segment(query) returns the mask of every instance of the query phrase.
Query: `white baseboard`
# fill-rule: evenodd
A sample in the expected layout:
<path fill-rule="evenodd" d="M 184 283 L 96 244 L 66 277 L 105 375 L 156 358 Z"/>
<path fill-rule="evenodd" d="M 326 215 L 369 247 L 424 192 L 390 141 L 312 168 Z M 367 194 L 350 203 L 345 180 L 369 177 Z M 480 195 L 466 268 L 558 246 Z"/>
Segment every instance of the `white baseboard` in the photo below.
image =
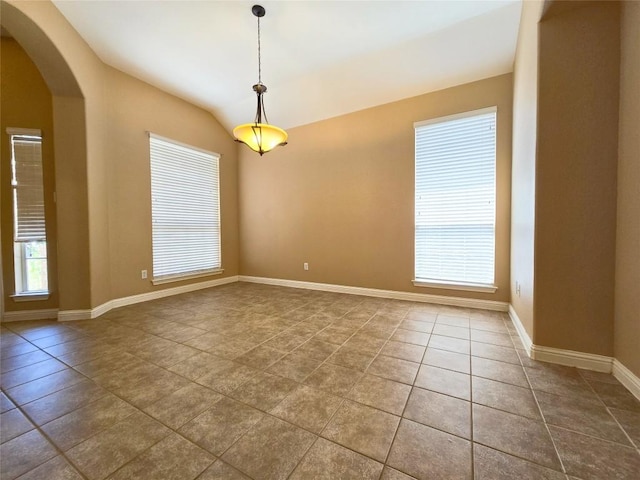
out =
<path fill-rule="evenodd" d="M 231 283 L 238 282 L 238 276 L 231 276 L 208 281 L 190 284 L 172 288 L 163 289 L 141 294 L 114 299 L 107 302 L 92 309 L 76 310 L 65 310 L 58 312 L 57 319 L 62 322 L 67 321 L 84 320 L 96 318 L 112 309 L 120 307 L 190 292 Z"/>
<path fill-rule="evenodd" d="M 239 281 L 304 289 L 308 289 L 373 297 L 430 303 L 446 305 L 481 309 L 506 312 L 508 309 L 508 303 L 504 302 L 465 298 L 434 295 L 417 293 L 348 286 L 340 285 L 271 278 L 264 277 L 244 276 L 238 276 Z"/>
<path fill-rule="evenodd" d="M 623 365 L 618 359 L 611 357 L 543 346 L 533 344 L 512 305 L 509 305 L 509 315 L 530 358 L 541 361 L 595 371 L 606 373 L 612 373 L 634 396 L 640 400 L 640 378 Z"/>
<path fill-rule="evenodd" d="M 526 351 L 528 356 L 531 357 L 532 355 L 532 347 L 533 343 L 515 310 L 511 304 L 509 304 L 508 311 L 509 315 L 521 341 L 522 344 Z"/>
<path fill-rule="evenodd" d="M 607 373 L 612 373 L 613 358 L 611 357 L 568 350 L 536 345 L 531 346 L 531 359 L 562 365 L 600 372 Z"/>
<path fill-rule="evenodd" d="M 42 309 L 40 310 L 17 311 L 11 312 L 4 312 L 3 315 L 2 322 L 30 321 L 35 320 L 56 319 L 58 314 L 58 309 Z"/>
<path fill-rule="evenodd" d="M 613 359 L 613 372 L 614 377 L 620 381 L 636 398 L 640 400 L 640 378 L 632 372 L 617 359 Z"/>

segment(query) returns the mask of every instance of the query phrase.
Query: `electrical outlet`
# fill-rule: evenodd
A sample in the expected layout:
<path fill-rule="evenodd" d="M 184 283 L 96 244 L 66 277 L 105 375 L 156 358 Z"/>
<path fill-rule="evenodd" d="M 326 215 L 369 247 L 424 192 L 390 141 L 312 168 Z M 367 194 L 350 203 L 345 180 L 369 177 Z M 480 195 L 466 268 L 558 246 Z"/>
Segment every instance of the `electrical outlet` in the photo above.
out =
<path fill-rule="evenodd" d="M 147 270 L 141 270 L 141 278 L 143 279 L 147 279 Z"/>
<path fill-rule="evenodd" d="M 306 271 L 310 270 L 309 269 L 309 264 L 305 262 L 303 265 L 303 269 Z"/>
<path fill-rule="evenodd" d="M 521 284 L 519 284 L 516 280 L 516 286 L 515 291 L 516 289 L 516 294 L 517 294 L 519 298 L 521 294 Z"/>

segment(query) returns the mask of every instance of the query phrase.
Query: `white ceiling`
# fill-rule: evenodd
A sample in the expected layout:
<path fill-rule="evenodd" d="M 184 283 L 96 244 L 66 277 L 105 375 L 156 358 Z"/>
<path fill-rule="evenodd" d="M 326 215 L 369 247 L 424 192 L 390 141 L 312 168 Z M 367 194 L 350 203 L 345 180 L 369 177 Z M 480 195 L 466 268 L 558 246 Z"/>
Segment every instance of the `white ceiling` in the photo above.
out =
<path fill-rule="evenodd" d="M 262 57 L 262 81 L 269 87 L 264 102 L 270 123 L 288 128 L 464 83 L 512 71 L 522 0 L 368 1 L 269 1 L 260 2 L 266 9 L 266 16 L 261 19 Z M 229 131 L 237 124 L 253 121 L 255 113 L 255 93 L 250 89 L 257 81 L 257 21 L 250 11 L 254 1 L 157 1 L 117 0 L 105 1 L 53 0 L 56 6 L 103 61 L 116 68 L 211 111 Z"/>

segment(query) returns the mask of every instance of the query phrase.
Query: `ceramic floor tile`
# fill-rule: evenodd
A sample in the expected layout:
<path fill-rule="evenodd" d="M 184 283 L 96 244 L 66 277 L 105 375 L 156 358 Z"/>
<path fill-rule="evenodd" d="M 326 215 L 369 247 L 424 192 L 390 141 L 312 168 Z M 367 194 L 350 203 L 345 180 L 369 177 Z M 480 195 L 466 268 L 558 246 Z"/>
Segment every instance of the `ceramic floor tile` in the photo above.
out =
<path fill-rule="evenodd" d="M 197 379 L 197 383 L 203 385 L 223 394 L 229 394 L 255 376 L 260 371 L 258 370 L 232 361 L 232 365 L 227 368 L 205 374 Z"/>
<path fill-rule="evenodd" d="M 473 402 L 508 412 L 531 418 L 537 420 L 541 420 L 539 409 L 531 390 L 500 382 L 474 376 L 472 379 L 472 394 Z"/>
<path fill-rule="evenodd" d="M 418 388 L 413 388 L 404 412 L 403 417 L 428 426 L 462 437 L 469 439 L 471 438 L 471 403 L 457 398 Z"/>
<path fill-rule="evenodd" d="M 470 340 L 470 332 L 468 327 L 461 327 L 437 323 L 432 330 L 432 334 L 458 338 L 466 340 Z"/>
<path fill-rule="evenodd" d="M 305 355 L 305 356 L 323 361 L 325 360 L 339 348 L 339 345 L 332 343 L 324 342 L 313 338 L 302 345 L 294 351 L 298 354 Z"/>
<path fill-rule="evenodd" d="M 16 408 L 14 404 L 4 393 L 5 392 L 0 392 L 0 413 L 3 413 L 14 408 Z"/>
<path fill-rule="evenodd" d="M 6 390 L 32 381 L 41 378 L 68 368 L 65 364 L 53 358 L 50 358 L 46 360 L 9 371 L 0 375 L 0 385 Z"/>
<path fill-rule="evenodd" d="M 205 472 L 198 477 L 198 480 L 251 480 L 251 479 L 236 469 L 221 460 L 216 460 L 214 464 L 209 467 Z"/>
<path fill-rule="evenodd" d="M 36 346 L 24 340 L 20 339 L 19 343 L 12 345 L 3 345 L 0 349 L 0 358 L 4 360 L 11 357 L 37 351 L 40 350 Z"/>
<path fill-rule="evenodd" d="M 433 348 L 427 348 L 422 363 L 433 366 L 456 371 L 462 373 L 469 374 L 471 369 L 471 360 L 469 355 L 452 352 L 444 350 L 440 350 Z"/>
<path fill-rule="evenodd" d="M 219 357 L 208 353 L 202 352 L 182 361 L 168 367 L 168 370 L 183 376 L 188 379 L 194 381 L 206 374 L 214 371 L 218 371 L 229 367 L 233 365 L 231 360 Z"/>
<path fill-rule="evenodd" d="M 380 353 L 387 356 L 419 363 L 422 359 L 426 348 L 422 346 L 418 345 L 394 341 L 389 340 L 385 345 Z"/>
<path fill-rule="evenodd" d="M 419 345 L 422 346 L 427 346 L 430 338 L 430 334 L 423 332 L 418 332 L 411 330 L 406 330 L 399 327 L 391 337 L 391 340 L 396 341 Z"/>
<path fill-rule="evenodd" d="M 408 318 L 401 323 L 399 327 L 405 330 L 409 330 L 426 333 L 430 333 L 432 332 L 435 320 L 435 315 L 433 321 L 429 322 L 428 321 L 416 320 Z"/>
<path fill-rule="evenodd" d="M 60 455 L 49 460 L 18 478 L 18 480 L 83 480 L 83 476 Z"/>
<path fill-rule="evenodd" d="M 72 322 L 32 321 L 0 325 L 0 371 L 4 387 L 0 393 L 1 477 L 34 480 L 90 480 L 107 477 L 188 480 L 279 478 L 379 478 L 383 480 L 410 480 L 418 478 L 469 478 L 473 437 L 474 480 L 532 479 L 577 480 L 635 478 L 640 440 L 640 403 L 611 375 L 530 360 L 507 313 L 238 282 L 115 309 L 98 319 Z M 569 473 L 561 473 L 558 450 Z M 70 452 L 78 456 L 78 463 L 65 457 Z"/>
<path fill-rule="evenodd" d="M 612 479 L 628 480 L 637 479 L 640 471 L 640 455 L 637 450 L 588 436 L 551 426 L 550 431 L 561 458 L 568 474 L 587 480 Z"/>
<path fill-rule="evenodd" d="M 529 384 L 521 366 L 511 364 L 479 357 L 472 357 L 471 366 L 473 375 L 490 379 L 526 388 L 528 388 Z"/>
<path fill-rule="evenodd" d="M 230 448 L 222 457 L 224 461 L 247 474 L 255 480 L 279 480 L 287 478 L 293 470 L 317 437 L 311 433 L 271 416 L 267 416 Z"/>
<path fill-rule="evenodd" d="M 141 480 L 172 479 L 179 479 L 190 480 L 194 479 L 208 467 L 216 458 L 194 444 L 174 433 L 157 443 L 121 468 L 114 475 L 109 476 L 109 480 L 124 480 L 137 479 Z"/>
<path fill-rule="evenodd" d="M 91 403 L 54 420 L 42 426 L 42 429 L 60 449 L 66 450 L 136 412 L 134 407 L 113 395 L 109 394 Z"/>
<path fill-rule="evenodd" d="M 464 316 L 459 316 L 444 314 L 442 313 L 437 315 L 436 323 L 442 325 L 454 326 L 460 328 L 464 328 L 468 329 L 470 325 L 470 321 L 468 317 Z"/>
<path fill-rule="evenodd" d="M 306 384 L 312 387 L 326 391 L 334 395 L 343 396 L 347 394 L 353 386 L 362 376 L 362 372 L 337 365 L 329 363 L 325 363 L 312 373 L 304 382 Z"/>
<path fill-rule="evenodd" d="M 80 382 L 87 378 L 72 369 L 65 369 L 44 377 L 22 384 L 10 389 L 6 390 L 6 394 L 10 397 L 13 402 L 19 405 L 23 405 Z"/>
<path fill-rule="evenodd" d="M 400 418 L 370 407 L 349 401 L 345 401 L 322 433 L 323 437 L 370 457 L 381 462 L 385 461 L 399 423 Z"/>
<path fill-rule="evenodd" d="M 541 422 L 479 405 L 473 404 L 473 437 L 475 442 L 488 446 L 550 468 L 560 470 L 560 464 L 546 426 Z"/>
<path fill-rule="evenodd" d="M 288 353 L 295 349 L 307 341 L 311 337 L 307 336 L 301 336 L 290 333 L 286 331 L 271 339 L 264 344 L 266 346 L 285 353 Z"/>
<path fill-rule="evenodd" d="M 471 377 L 468 375 L 427 365 L 422 365 L 419 371 L 415 382 L 415 386 L 460 398 L 466 400 L 471 400 Z"/>
<path fill-rule="evenodd" d="M 289 422 L 318 434 L 323 429 L 342 402 L 341 398 L 334 396 L 323 391 L 301 385 L 276 406 L 270 413 Z"/>
<path fill-rule="evenodd" d="M 389 455 L 388 465 L 421 480 L 450 478 L 472 480 L 472 464 L 471 443 L 466 440 L 412 421 L 403 419 L 401 423 Z"/>
<path fill-rule="evenodd" d="M 323 361 L 314 358 L 310 358 L 305 355 L 297 353 L 294 351 L 283 358 L 270 367 L 267 371 L 271 373 L 285 377 L 298 382 L 304 381 Z"/>
<path fill-rule="evenodd" d="M 610 408 L 609 410 L 619 423 L 628 435 L 635 445 L 636 447 L 640 449 L 640 413 L 626 410 L 622 410 Z"/>
<path fill-rule="evenodd" d="M 510 480 L 514 479 L 523 480 L 566 480 L 565 475 L 559 471 L 550 469 L 484 446 L 479 444 L 474 444 L 474 466 L 475 480 Z"/>
<path fill-rule="evenodd" d="M 272 365 L 285 355 L 282 351 L 261 345 L 235 358 L 235 361 L 256 369 L 265 369 Z"/>
<path fill-rule="evenodd" d="M 19 409 L 13 409 L 0 415 L 0 443 L 4 443 L 29 431 L 33 429 L 34 425 L 27 419 Z"/>
<path fill-rule="evenodd" d="M 466 354 L 470 354 L 470 341 L 456 338 L 437 335 L 432 335 L 430 339 L 428 344 L 429 348 L 433 348 L 437 349 L 450 351 L 458 353 Z"/>
<path fill-rule="evenodd" d="M 580 399 L 591 396 L 595 396 L 592 389 L 582 378 L 578 373 L 576 369 L 558 369 L 551 367 L 548 363 L 531 368 L 525 367 L 526 373 L 529 381 L 533 389 L 553 394 L 572 397 L 576 399 Z"/>
<path fill-rule="evenodd" d="M 163 370 L 152 377 L 131 385 L 127 385 L 119 388 L 111 389 L 112 392 L 136 407 L 143 408 L 154 403 L 160 399 L 173 392 L 190 384 L 191 382 L 182 376 Z"/>
<path fill-rule="evenodd" d="M 192 383 L 167 395 L 156 402 L 143 408 L 145 412 L 157 420 L 173 429 L 177 429 L 203 412 L 211 407 L 218 401 L 224 397 L 208 388 Z"/>
<path fill-rule="evenodd" d="M 418 363 L 382 355 L 378 355 L 371 364 L 365 373 L 371 374 L 395 381 L 407 384 L 412 385 L 416 377 L 420 364 Z"/>
<path fill-rule="evenodd" d="M 83 473 L 91 480 L 98 480 L 103 479 L 134 458 L 148 448 L 170 434 L 170 430 L 156 421 L 140 412 L 135 412 L 130 416 L 70 449 L 65 454 L 73 463 Z M 97 456 L 96 452 L 101 452 Z"/>
<path fill-rule="evenodd" d="M 263 413 L 253 408 L 226 397 L 225 396 L 210 408 L 180 428 L 179 433 L 206 450 L 216 455 L 220 455 L 239 438 L 256 423 L 264 417 Z"/>
<path fill-rule="evenodd" d="M 348 398 L 357 402 L 377 408 L 396 415 L 401 415 L 403 411 L 409 395 L 411 391 L 411 386 L 371 375 L 365 375 L 348 394 Z"/>
<path fill-rule="evenodd" d="M 0 477 L 4 480 L 11 480 L 29 471 L 57 455 L 57 451 L 45 438 L 41 433 L 36 430 L 32 430 L 5 443 L 0 446 L 0 458 L 2 458 L 2 462 L 0 462 Z"/>
<path fill-rule="evenodd" d="M 591 385 L 597 394 L 608 407 L 631 411 L 640 412 L 640 400 L 636 399 L 625 387 L 619 384 L 615 384 L 600 382 L 591 382 Z"/>
<path fill-rule="evenodd" d="M 513 347 L 506 347 L 471 341 L 471 354 L 474 356 L 481 357 L 513 364 L 517 365 L 521 364 L 520 359 Z"/>
<path fill-rule="evenodd" d="M 3 359 L 0 365 L 0 372 L 3 373 L 37 363 L 52 359 L 52 357 L 46 353 L 40 350 L 35 351 Z"/>
<path fill-rule="evenodd" d="M 481 330 L 471 329 L 471 340 L 475 342 L 479 342 L 501 346 L 506 347 L 512 347 L 513 344 L 509 335 L 505 333 L 501 333 L 485 331 Z"/>
<path fill-rule="evenodd" d="M 414 480 L 415 477 L 410 476 L 389 467 L 385 466 L 380 480 Z"/>
<path fill-rule="evenodd" d="M 538 397 L 538 399 L 541 410 L 545 420 L 548 424 L 561 427 L 603 439 L 620 443 L 632 447 L 627 436 L 614 418 L 604 406 L 600 405 L 596 405 L 587 407 L 583 405 L 577 406 L 570 403 L 562 401 L 562 397 L 552 396 Z"/>
<path fill-rule="evenodd" d="M 348 347 L 343 346 L 327 359 L 327 362 L 363 372 L 366 370 L 376 355 L 375 353 L 365 352 Z"/>
<path fill-rule="evenodd" d="M 296 388 L 297 382 L 281 376 L 271 374 L 264 372 L 260 372 L 246 383 L 233 391 L 230 395 L 234 398 L 253 407 L 263 411 L 268 411 L 274 407 Z"/>
<path fill-rule="evenodd" d="M 26 404 L 22 406 L 23 409 L 37 425 L 42 425 L 73 411 L 102 397 L 110 393 L 89 379 L 85 379 L 71 386 L 48 395 Z"/>
<path fill-rule="evenodd" d="M 302 480 L 313 479 L 320 480 L 349 479 L 378 480 L 383 468 L 382 464 L 320 437 L 310 449 L 289 478 L 293 480 Z"/>

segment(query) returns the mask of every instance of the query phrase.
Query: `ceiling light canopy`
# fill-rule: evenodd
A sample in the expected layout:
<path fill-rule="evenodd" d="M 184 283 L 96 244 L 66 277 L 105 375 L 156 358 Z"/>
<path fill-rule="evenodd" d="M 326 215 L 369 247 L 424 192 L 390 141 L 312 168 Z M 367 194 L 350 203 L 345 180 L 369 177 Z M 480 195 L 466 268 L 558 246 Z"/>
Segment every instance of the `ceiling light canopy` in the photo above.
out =
<path fill-rule="evenodd" d="M 263 101 L 263 95 L 267 92 L 267 88 L 261 81 L 261 54 L 260 31 L 260 18 L 264 16 L 266 12 L 263 6 L 257 5 L 252 6 L 252 14 L 258 18 L 258 83 L 252 86 L 257 95 L 257 110 L 254 122 L 240 125 L 234 128 L 233 134 L 237 141 L 243 143 L 253 150 L 262 155 L 278 146 L 282 146 L 286 145 L 288 136 L 285 130 L 268 123 Z"/>

